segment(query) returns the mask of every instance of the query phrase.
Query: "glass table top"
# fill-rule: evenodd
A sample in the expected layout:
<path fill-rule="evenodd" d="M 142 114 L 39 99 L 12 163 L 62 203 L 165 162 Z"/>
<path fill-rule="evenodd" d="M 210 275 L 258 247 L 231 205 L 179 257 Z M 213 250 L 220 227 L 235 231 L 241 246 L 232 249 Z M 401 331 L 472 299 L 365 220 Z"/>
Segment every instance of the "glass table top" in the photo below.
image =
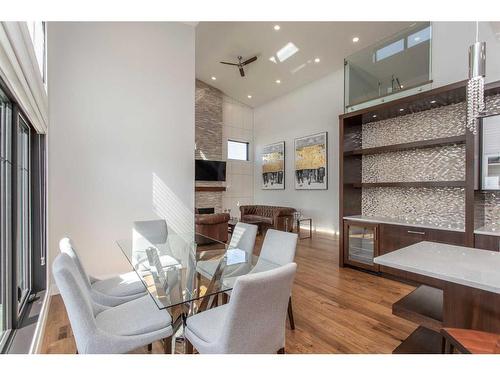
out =
<path fill-rule="evenodd" d="M 227 244 L 197 233 L 172 234 L 158 227 L 157 231 L 134 229 L 130 238 L 117 240 L 118 246 L 160 309 L 169 308 L 196 301 L 202 304 L 209 304 L 208 299 L 231 290 L 237 277 L 249 273 L 266 271 L 279 267 L 279 265 L 239 249 L 236 236 Z"/>

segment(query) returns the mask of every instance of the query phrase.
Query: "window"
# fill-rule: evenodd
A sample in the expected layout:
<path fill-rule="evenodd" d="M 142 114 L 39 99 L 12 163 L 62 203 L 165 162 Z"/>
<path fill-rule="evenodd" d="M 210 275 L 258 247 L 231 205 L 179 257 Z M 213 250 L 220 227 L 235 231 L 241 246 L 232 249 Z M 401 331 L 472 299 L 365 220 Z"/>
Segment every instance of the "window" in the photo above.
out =
<path fill-rule="evenodd" d="M 11 282 L 10 278 L 11 272 L 10 261 L 11 239 L 11 190 L 10 192 L 12 164 L 10 141 L 12 112 L 11 108 L 11 104 L 6 96 L 0 89 L 0 350 L 2 349 L 8 335 L 7 334 L 11 326 L 10 321 Z"/>
<path fill-rule="evenodd" d="M 412 34 L 407 37 L 407 47 L 410 48 L 426 41 L 430 40 L 431 36 L 431 27 L 429 26 L 416 32 Z"/>
<path fill-rule="evenodd" d="M 17 287 L 16 291 L 18 307 L 18 314 L 23 306 L 26 299 L 30 291 L 31 263 L 30 259 L 31 255 L 30 234 L 31 229 L 30 210 L 30 130 L 27 123 L 19 113 L 17 119 L 16 167 L 15 165 L 16 175 L 16 255 L 15 259 L 16 265 L 16 277 Z"/>
<path fill-rule="evenodd" d="M 405 47 L 405 39 L 401 39 L 377 50 L 376 53 L 376 61 L 380 61 L 394 55 L 403 51 L 404 51 Z"/>
<path fill-rule="evenodd" d="M 241 160 L 248 161 L 249 159 L 249 154 L 248 150 L 249 148 L 249 144 L 248 142 L 244 142 L 228 140 L 227 145 L 227 157 L 228 159 L 237 160 Z"/>
<path fill-rule="evenodd" d="M 35 21 L 33 22 L 27 22 L 27 24 L 32 43 L 35 51 L 35 55 L 37 60 L 40 72 L 43 82 L 46 83 L 46 41 L 45 22 L 39 21 Z"/>
<path fill-rule="evenodd" d="M 0 227 L 0 353 L 6 350 L 16 328 L 26 319 L 32 319 L 27 316 L 30 295 L 46 289 L 45 268 L 44 261 L 46 249 L 45 244 L 46 235 L 45 165 L 45 135 L 36 134 L 27 118 L 4 88 L 3 82 L 0 80 Z"/>

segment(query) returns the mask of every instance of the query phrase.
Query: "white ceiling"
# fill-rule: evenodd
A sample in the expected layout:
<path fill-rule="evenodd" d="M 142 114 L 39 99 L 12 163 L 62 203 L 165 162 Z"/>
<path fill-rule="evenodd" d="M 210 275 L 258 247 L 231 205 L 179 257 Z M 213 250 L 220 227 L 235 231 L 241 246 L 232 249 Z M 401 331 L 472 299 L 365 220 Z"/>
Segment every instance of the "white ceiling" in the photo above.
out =
<path fill-rule="evenodd" d="M 218 88 L 228 95 L 252 107 L 256 107 L 341 68 L 345 57 L 410 26 L 413 22 L 200 22 L 196 28 L 196 78 Z M 293 42 L 299 48 L 298 52 L 284 62 L 275 64 L 268 59 L 289 42 Z M 236 61 L 238 55 L 248 58 L 259 54 L 259 59 L 245 67 L 246 78 L 240 77 L 237 67 L 219 64 L 219 61 Z M 353 44 L 352 39 L 359 36 L 359 42 Z M 280 31 L 273 30 L 276 24 L 280 25 Z M 291 72 L 304 64 L 303 68 L 294 73 Z M 316 57 L 321 58 L 319 63 L 313 62 Z M 281 80 L 280 84 L 275 83 L 277 79 Z M 252 94 L 252 99 L 246 97 Z M 215 81 L 210 78 L 216 77 Z"/>

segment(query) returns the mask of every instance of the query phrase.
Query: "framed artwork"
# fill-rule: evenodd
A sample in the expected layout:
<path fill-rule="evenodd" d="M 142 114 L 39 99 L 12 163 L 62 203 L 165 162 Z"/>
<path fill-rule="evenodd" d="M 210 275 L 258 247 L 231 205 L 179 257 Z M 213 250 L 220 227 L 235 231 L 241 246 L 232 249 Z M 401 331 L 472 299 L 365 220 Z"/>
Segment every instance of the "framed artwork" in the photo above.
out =
<path fill-rule="evenodd" d="M 262 189 L 269 190 L 281 190 L 285 189 L 285 141 L 264 146 L 261 154 L 262 160 Z"/>
<path fill-rule="evenodd" d="M 328 187 L 328 162 L 327 157 L 328 153 L 327 144 L 327 132 L 316 134 L 295 139 L 295 188 L 299 190 L 326 190 Z"/>

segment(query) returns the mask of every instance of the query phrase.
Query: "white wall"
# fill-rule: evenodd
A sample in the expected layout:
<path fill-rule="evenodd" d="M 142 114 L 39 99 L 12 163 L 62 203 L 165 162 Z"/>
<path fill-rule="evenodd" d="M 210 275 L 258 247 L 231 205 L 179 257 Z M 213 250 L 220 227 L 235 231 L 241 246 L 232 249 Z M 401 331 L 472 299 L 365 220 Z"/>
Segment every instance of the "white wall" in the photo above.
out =
<path fill-rule="evenodd" d="M 342 112 L 343 102 L 343 70 L 339 70 L 329 75 L 311 83 L 254 110 L 255 167 L 254 178 L 254 200 L 256 204 L 280 205 L 293 207 L 301 211 L 304 215 L 312 218 L 315 229 L 330 232 L 338 231 L 338 115 Z M 324 131 L 328 131 L 328 190 L 294 190 L 294 139 L 300 137 Z M 262 163 L 260 157 L 264 145 L 285 140 L 285 190 L 261 190 L 261 173 Z"/>
<path fill-rule="evenodd" d="M 253 204 L 253 175 L 254 171 L 253 130 L 253 109 L 241 103 L 228 96 L 224 95 L 223 100 L 223 154 L 225 159 L 227 156 L 227 143 L 228 139 L 238 141 L 249 142 L 249 161 L 228 160 L 226 174 L 226 190 L 223 194 L 223 210 L 231 209 L 231 217 L 240 217 L 239 205 Z"/>
<path fill-rule="evenodd" d="M 180 232 L 191 230 L 193 223 L 194 191 L 194 108 L 195 86 L 195 35 L 193 26 L 177 23 L 56 23 L 48 24 L 49 110 L 49 253 L 52 260 L 58 252 L 58 242 L 61 237 L 67 235 L 73 238 L 90 274 L 109 275 L 130 269 L 115 242 L 116 238 L 131 238 L 132 221 L 165 217 L 173 230 Z"/>
<path fill-rule="evenodd" d="M 468 79 L 468 49 L 471 44 L 475 42 L 476 28 L 475 22 L 433 22 L 432 41 L 432 68 L 433 86 L 434 88 L 459 81 Z M 496 39 L 495 35 L 490 22 L 480 22 L 479 33 L 479 41 L 486 41 L 486 82 L 491 82 L 500 80 L 500 41 Z"/>

